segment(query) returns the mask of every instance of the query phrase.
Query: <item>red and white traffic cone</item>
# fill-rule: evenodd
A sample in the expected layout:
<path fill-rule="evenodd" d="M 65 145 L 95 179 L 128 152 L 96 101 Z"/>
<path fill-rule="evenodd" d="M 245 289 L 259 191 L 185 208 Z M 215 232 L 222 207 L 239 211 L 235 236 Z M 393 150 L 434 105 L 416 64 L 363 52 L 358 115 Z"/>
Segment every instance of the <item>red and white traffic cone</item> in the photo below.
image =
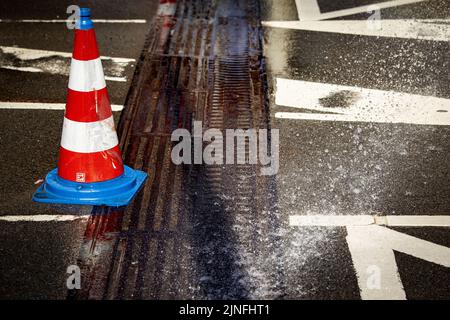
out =
<path fill-rule="evenodd" d="M 158 9 L 158 15 L 162 20 L 162 25 L 159 38 L 159 43 L 158 41 L 160 51 L 164 51 L 166 45 L 169 38 L 171 29 L 175 23 L 173 18 L 175 14 L 176 10 L 176 0 L 161 0 Z"/>
<path fill-rule="evenodd" d="M 75 32 L 74 48 L 72 57 L 65 115 L 63 126 L 58 167 L 47 175 L 45 183 L 40 187 L 32 198 L 38 202 L 121 206 L 129 203 L 144 181 L 147 175 L 143 172 L 131 169 L 123 164 L 101 62 L 89 9 L 82 8 Z"/>

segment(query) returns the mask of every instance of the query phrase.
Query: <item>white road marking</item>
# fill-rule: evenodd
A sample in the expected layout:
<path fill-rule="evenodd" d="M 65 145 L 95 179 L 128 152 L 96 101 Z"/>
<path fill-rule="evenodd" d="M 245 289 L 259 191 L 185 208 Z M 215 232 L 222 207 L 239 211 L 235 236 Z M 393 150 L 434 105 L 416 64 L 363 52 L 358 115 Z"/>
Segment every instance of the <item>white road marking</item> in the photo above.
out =
<path fill-rule="evenodd" d="M 304 21 L 316 20 L 319 15 L 321 14 L 319 6 L 317 0 L 296 0 L 295 2 L 296 4 L 299 20 Z"/>
<path fill-rule="evenodd" d="M 0 23 L 63 23 L 72 22 L 72 20 L 64 19 L 10 19 L 0 19 Z M 143 19 L 93 19 L 91 20 L 95 23 L 107 23 L 126 24 L 131 23 L 142 24 L 147 23 L 147 20 Z"/>
<path fill-rule="evenodd" d="M 29 102 L 0 102 L 0 109 L 6 109 L 29 110 L 65 110 L 65 103 L 51 103 Z M 122 111 L 124 107 L 123 105 L 117 105 L 113 104 L 111 107 L 113 112 Z"/>
<path fill-rule="evenodd" d="M 395 258 L 394 251 L 402 252 L 420 259 L 450 268 L 450 248 L 427 241 L 389 229 L 382 226 L 423 227 L 450 227 L 450 216 L 429 216 L 425 215 L 417 216 L 376 216 L 368 215 L 346 216 L 324 215 L 294 215 L 289 217 L 290 226 L 306 227 L 304 226 L 346 227 L 347 233 L 346 239 L 357 276 L 362 300 L 387 299 L 406 299 L 406 294 L 399 273 Z M 379 274 L 374 274 L 373 270 L 379 270 Z"/>
<path fill-rule="evenodd" d="M 324 113 L 310 113 L 276 112 L 274 117 L 284 119 L 363 122 L 416 124 L 423 125 L 450 125 L 450 99 L 397 92 L 338 85 L 277 78 L 276 83 L 276 90 L 275 103 L 280 106 L 284 106 L 322 112 Z"/>
<path fill-rule="evenodd" d="M 383 227 L 375 225 L 368 226 L 351 226 L 347 227 L 347 241 L 358 280 L 362 300 L 389 299 L 406 299 L 406 295 L 401 280 L 394 255 L 394 251 L 401 252 L 420 259 L 446 267 L 450 269 L 450 248 L 427 241 Z M 368 271 L 374 266 L 380 271 L 379 278 L 380 287 L 375 288 L 370 285 L 372 275 Z"/>
<path fill-rule="evenodd" d="M 423 227 L 427 226 L 438 227 L 450 227 L 450 216 L 386 216 L 386 225 L 391 226 L 396 226 Z"/>
<path fill-rule="evenodd" d="M 377 226 L 367 226 L 365 227 L 348 227 L 346 240 L 348 245 L 359 286 L 362 300 L 376 300 L 380 299 L 405 300 L 406 296 L 400 277 L 396 263 L 394 253 L 391 246 L 389 246 L 389 237 L 384 239 L 372 238 L 372 232 L 376 232 L 373 236 L 377 235 L 376 231 L 384 228 Z M 379 286 L 375 288 L 369 288 L 369 276 L 368 271 L 372 266 L 376 266 L 380 272 L 379 277 Z"/>
<path fill-rule="evenodd" d="M 15 55 L 18 58 L 22 60 L 31 60 L 51 57 L 58 56 L 56 57 L 72 58 L 72 53 L 70 52 L 53 51 L 45 50 L 32 49 L 16 47 L 4 46 L 0 46 L 0 50 L 4 53 L 11 54 Z M 103 60 L 110 60 L 117 63 L 131 63 L 136 61 L 132 58 L 126 58 L 105 56 L 101 56 L 100 59 Z"/>
<path fill-rule="evenodd" d="M 118 77 L 104 76 L 104 79 L 107 81 L 121 82 L 125 82 L 127 81 L 126 77 Z"/>
<path fill-rule="evenodd" d="M 340 226 L 369 225 L 374 223 L 374 218 L 370 215 L 365 215 L 351 216 L 349 215 L 345 216 L 323 215 L 291 215 L 289 218 L 289 222 L 290 226 Z"/>
<path fill-rule="evenodd" d="M 404 19 L 400 20 L 390 19 L 380 20 L 381 29 L 374 28 L 369 25 L 368 21 L 364 20 L 350 20 L 304 21 L 262 21 L 263 26 L 269 27 L 282 28 L 333 33 L 348 34 L 366 36 L 387 37 L 413 39 L 429 40 L 434 41 L 450 41 L 450 19 L 438 19 L 440 20 L 428 19 L 419 20 L 411 19 Z"/>
<path fill-rule="evenodd" d="M 6 66 L 0 66 L 0 68 L 11 70 L 27 72 L 42 72 L 42 70 L 38 68 L 30 67 L 24 67 Z"/>
<path fill-rule="evenodd" d="M 396 227 L 450 227 L 450 215 L 439 215 L 433 216 L 429 215 L 405 216 L 396 216 L 390 215 L 384 216 L 362 215 L 343 215 L 339 216 L 333 215 L 291 215 L 289 218 L 289 222 L 290 226 L 297 226 L 301 227 L 310 226 L 340 227 L 353 226 L 357 226 L 380 225 Z"/>
<path fill-rule="evenodd" d="M 68 52 L 64 52 L 32 49 L 4 46 L 0 46 L 0 59 L 1 61 L 0 68 L 28 72 L 35 72 L 52 74 L 65 75 L 69 74 L 72 53 Z M 105 79 L 110 81 L 123 82 L 127 81 L 126 77 L 124 76 L 126 67 L 135 61 L 135 59 L 117 57 L 101 56 L 100 58 L 104 64 L 104 70 L 106 74 Z"/>
<path fill-rule="evenodd" d="M 350 15 L 353 15 L 366 12 L 372 9 L 375 5 L 378 9 L 382 9 L 399 6 L 421 2 L 427 1 L 429 0 L 394 0 L 388 1 L 345 9 L 329 12 L 321 13 L 318 5 L 316 0 L 296 0 L 298 14 L 299 20 L 304 21 L 323 20 L 337 18 Z"/>
<path fill-rule="evenodd" d="M 12 215 L 10 216 L 0 216 L 0 221 L 11 222 L 42 222 L 63 221 L 86 220 L 88 219 L 90 215 Z"/>

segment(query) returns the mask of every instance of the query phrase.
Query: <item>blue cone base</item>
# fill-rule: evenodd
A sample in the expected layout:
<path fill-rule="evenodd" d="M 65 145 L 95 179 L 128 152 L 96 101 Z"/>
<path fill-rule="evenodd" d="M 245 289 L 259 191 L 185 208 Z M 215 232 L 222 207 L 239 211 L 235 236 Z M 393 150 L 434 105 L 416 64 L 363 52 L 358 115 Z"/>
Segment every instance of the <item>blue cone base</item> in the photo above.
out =
<path fill-rule="evenodd" d="M 45 181 L 33 195 L 33 201 L 44 203 L 73 204 L 86 205 L 101 205 L 117 207 L 128 205 L 147 178 L 147 174 L 141 171 L 134 170 L 127 166 L 124 166 L 124 173 L 119 177 L 107 181 L 91 183 L 79 183 L 70 181 L 60 178 L 57 174 L 57 169 L 52 170 L 46 177 Z"/>

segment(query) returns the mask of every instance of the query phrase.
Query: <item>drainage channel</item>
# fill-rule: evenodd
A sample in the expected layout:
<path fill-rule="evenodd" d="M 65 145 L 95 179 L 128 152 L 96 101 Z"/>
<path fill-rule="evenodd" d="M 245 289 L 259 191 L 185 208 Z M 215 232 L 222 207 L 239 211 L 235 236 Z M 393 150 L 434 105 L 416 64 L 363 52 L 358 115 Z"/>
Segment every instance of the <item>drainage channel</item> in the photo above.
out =
<path fill-rule="evenodd" d="M 82 288 L 75 292 L 70 291 L 68 297 L 79 299 L 190 299 L 275 298 L 283 296 L 283 269 L 281 265 L 281 223 L 275 208 L 276 195 L 273 177 L 261 175 L 261 166 L 257 164 L 191 164 L 175 165 L 171 159 L 171 150 L 177 142 L 170 141 L 174 129 L 183 128 L 193 132 L 195 121 L 202 121 L 204 133 L 207 129 L 269 129 L 268 105 L 258 1 L 205 0 L 177 1 L 173 16 L 159 16 L 154 19 L 118 128 L 125 161 L 130 166 L 148 172 L 149 177 L 143 189 L 127 208 L 96 207 L 89 221 L 78 262 L 82 271 Z"/>

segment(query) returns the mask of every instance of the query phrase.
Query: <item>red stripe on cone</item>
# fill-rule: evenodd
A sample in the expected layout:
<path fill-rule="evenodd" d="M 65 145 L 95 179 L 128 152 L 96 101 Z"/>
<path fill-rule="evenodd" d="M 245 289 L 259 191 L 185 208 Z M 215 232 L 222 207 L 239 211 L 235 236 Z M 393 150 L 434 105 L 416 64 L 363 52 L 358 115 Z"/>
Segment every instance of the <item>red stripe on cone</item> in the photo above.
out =
<path fill-rule="evenodd" d="M 71 120 L 81 122 L 89 122 L 100 121 L 109 118 L 112 114 L 107 88 L 102 88 L 104 89 L 88 92 L 81 92 L 69 89 L 68 90 L 66 108 L 65 117 Z"/>
<path fill-rule="evenodd" d="M 104 181 L 116 178 L 122 174 L 124 170 L 121 153 L 118 145 L 106 151 L 91 153 L 79 153 L 70 151 L 60 147 L 58 170 L 58 175 L 62 178 L 70 181 L 90 183 Z"/>
<path fill-rule="evenodd" d="M 94 29 L 86 30 L 82 30 L 76 29 L 75 32 L 74 48 L 73 53 L 73 58 L 78 60 L 82 60 L 84 61 L 99 58 L 100 55 L 98 50 L 96 38 Z"/>

